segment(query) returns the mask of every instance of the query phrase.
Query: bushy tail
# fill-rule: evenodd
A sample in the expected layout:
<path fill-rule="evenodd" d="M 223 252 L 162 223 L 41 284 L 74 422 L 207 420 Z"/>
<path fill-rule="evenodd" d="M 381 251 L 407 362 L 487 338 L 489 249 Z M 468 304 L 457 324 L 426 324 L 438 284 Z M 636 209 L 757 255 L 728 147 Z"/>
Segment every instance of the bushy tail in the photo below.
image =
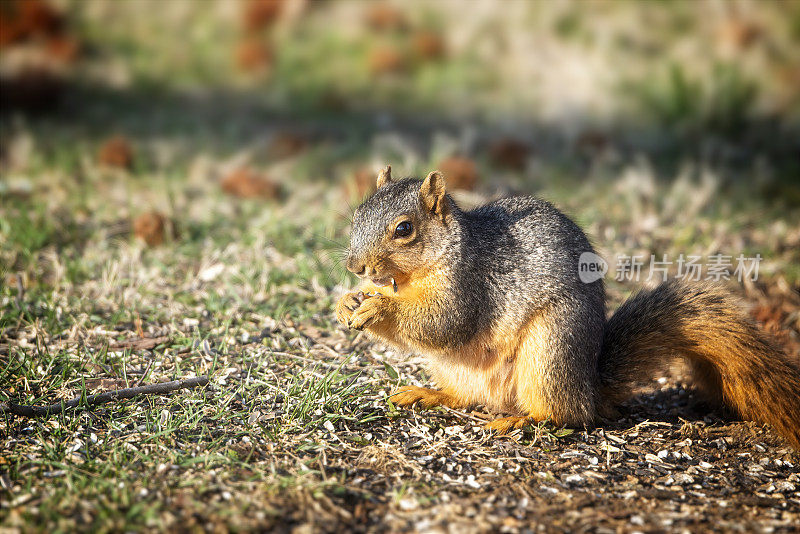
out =
<path fill-rule="evenodd" d="M 605 332 L 600 364 L 602 404 L 611 409 L 629 396 L 633 383 L 649 378 L 675 356 L 685 356 L 693 367 L 695 382 L 713 399 L 720 400 L 738 412 L 743 418 L 769 424 L 800 450 L 800 366 L 791 360 L 767 334 L 761 330 L 745 314 L 735 298 L 720 287 L 704 283 L 688 283 L 673 279 L 651 290 L 642 290 L 624 303 L 609 320 Z"/>

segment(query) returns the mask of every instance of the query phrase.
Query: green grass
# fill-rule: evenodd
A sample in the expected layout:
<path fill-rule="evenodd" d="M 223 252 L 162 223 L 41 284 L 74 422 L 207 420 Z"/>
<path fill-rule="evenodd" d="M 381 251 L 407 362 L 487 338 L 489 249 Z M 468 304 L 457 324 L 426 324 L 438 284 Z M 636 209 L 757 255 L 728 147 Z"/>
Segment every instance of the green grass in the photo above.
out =
<path fill-rule="evenodd" d="M 377 35 L 334 3 L 313 4 L 296 25 L 263 37 L 276 45 L 277 61 L 271 76 L 253 79 L 237 71 L 230 57 L 240 35 L 236 21 L 219 13 L 215 2 L 200 2 L 186 13 L 141 8 L 146 2 L 69 2 L 72 23 L 89 43 L 89 55 L 73 74 L 64 106 L 51 113 L 0 115 L 0 402 L 47 404 L 104 390 L 207 373 L 210 386 L 104 405 L 35 421 L 0 414 L 0 526 L 31 531 L 132 531 L 215 528 L 245 530 L 304 523 L 309 509 L 332 526 L 359 508 L 390 507 L 410 497 L 423 508 L 443 504 L 441 480 L 415 463 L 414 440 L 427 456 L 454 443 L 484 459 L 502 454 L 474 419 L 442 410 L 424 416 L 394 407 L 386 398 L 397 384 L 428 382 L 419 362 L 338 328 L 332 313 L 338 293 L 356 282 L 341 265 L 354 202 L 342 189 L 357 168 L 391 163 L 397 174 L 423 174 L 453 152 L 465 152 L 479 164 L 481 196 L 531 192 L 552 200 L 587 228 L 596 244 L 613 253 L 759 252 L 767 259 L 761 287 L 797 287 L 800 277 L 796 168 L 789 134 L 768 143 L 738 133 L 763 128 L 756 102 L 778 94 L 770 62 L 757 77 L 717 58 L 698 57 L 689 70 L 678 58 L 650 59 L 653 45 L 641 31 L 643 11 L 632 4 L 615 4 L 603 13 L 533 3 L 524 16 L 498 9 L 486 24 L 475 24 L 474 13 L 450 13 L 434 6 L 426 17 L 449 38 L 444 62 L 414 62 L 402 76 L 374 78 L 365 68 L 365 58 L 377 41 L 406 47 L 408 34 Z M 606 28 L 615 36 L 600 63 L 619 66 L 608 86 L 593 87 L 598 109 L 545 121 L 538 113 L 563 108 L 562 91 L 545 93 L 541 80 L 566 74 L 527 47 L 512 47 L 534 33 L 567 58 L 594 50 Z M 236 162 L 245 162 L 281 184 L 286 195 L 272 201 L 235 199 L 221 192 L 218 181 Z M 533 164 L 521 172 L 494 169 L 485 144 L 512 131 L 531 141 Z M 147 247 L 132 236 L 130 220 L 154 208 L 174 221 L 178 234 L 160 247 Z M 98 166 L 95 155 L 105 139 L 120 132 L 129 138 L 136 153 L 131 171 L 111 171 Z M 517 437 L 522 446 L 548 452 L 575 445 L 577 435 L 543 422 Z M 666 4 L 653 12 L 663 42 L 693 26 L 692 4 Z M 308 138 L 309 149 L 281 160 L 270 154 L 269 136 L 299 130 Z M 590 155 L 571 140 L 594 126 L 608 139 L 608 151 Z M 109 345 L 140 336 L 170 336 L 170 341 L 152 350 L 113 350 Z M 732 150 L 703 152 L 682 128 L 727 139 Z M 713 191 L 688 214 L 686 208 L 704 186 L 700 174 L 710 172 Z M 789 64 L 797 51 L 777 33 L 772 45 Z M 352 482 L 376 474 L 386 479 L 373 487 Z M 685 190 L 673 185 L 684 167 L 691 169 Z M 788 133 L 797 129 L 788 110 L 780 117 Z M 773 6 L 764 16 L 780 18 L 782 8 Z M 695 46 L 705 46 L 706 36 L 691 34 Z M 612 299 L 628 290 L 612 283 Z M 409 481 L 395 484 L 392 473 L 405 474 Z M 29 189 L 10 190 L 20 179 Z"/>
<path fill-rule="evenodd" d="M 680 64 L 673 64 L 662 74 L 648 79 L 640 84 L 627 87 L 626 91 L 639 96 L 642 114 L 651 116 L 666 128 L 677 127 L 680 132 L 737 138 L 747 125 L 758 95 L 757 85 L 752 81 L 747 79 L 735 63 L 717 63 L 712 68 L 709 78 L 691 77 Z"/>

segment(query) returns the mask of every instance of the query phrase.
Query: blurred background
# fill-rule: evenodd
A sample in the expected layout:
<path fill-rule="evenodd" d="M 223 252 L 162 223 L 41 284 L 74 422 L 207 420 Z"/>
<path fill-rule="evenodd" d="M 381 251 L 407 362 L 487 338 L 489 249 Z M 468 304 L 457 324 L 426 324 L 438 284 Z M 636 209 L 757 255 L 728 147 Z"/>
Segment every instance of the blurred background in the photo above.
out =
<path fill-rule="evenodd" d="M 353 283 L 337 260 L 347 241 L 349 211 L 372 189 L 376 170 L 389 163 L 395 175 L 419 175 L 438 167 L 466 206 L 511 193 L 533 193 L 553 201 L 584 226 L 604 254 L 762 254 L 759 282 L 743 287 L 758 304 L 762 319 L 797 332 L 800 251 L 800 2 L 787 1 L 616 2 L 612 1 L 445 1 L 429 2 L 270 0 L 2 0 L 0 7 L 0 281 L 6 317 L 19 313 L 11 301 L 23 294 L 69 311 L 60 325 L 106 323 L 110 312 L 121 321 L 140 312 L 162 322 L 207 311 L 255 310 L 275 317 L 329 315 L 334 292 Z M 45 311 L 30 305 L 25 312 L 32 321 Z M 613 300 L 627 291 L 612 284 Z"/>

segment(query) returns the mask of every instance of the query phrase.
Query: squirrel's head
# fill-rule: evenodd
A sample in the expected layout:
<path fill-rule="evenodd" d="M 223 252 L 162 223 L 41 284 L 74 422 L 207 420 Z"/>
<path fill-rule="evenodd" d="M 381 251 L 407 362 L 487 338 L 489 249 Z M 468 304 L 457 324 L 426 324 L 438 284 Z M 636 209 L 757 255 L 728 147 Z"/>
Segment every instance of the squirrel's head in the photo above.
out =
<path fill-rule="evenodd" d="M 444 176 L 438 171 L 431 172 L 424 180 L 408 179 L 394 181 L 391 177 L 391 169 L 389 165 L 378 174 L 376 192 L 359 206 L 354 212 L 347 269 L 364 279 L 370 279 L 375 285 L 384 286 L 404 283 L 415 273 L 437 262 L 452 242 L 455 229 L 454 213 L 457 208 L 451 198 L 446 193 Z"/>

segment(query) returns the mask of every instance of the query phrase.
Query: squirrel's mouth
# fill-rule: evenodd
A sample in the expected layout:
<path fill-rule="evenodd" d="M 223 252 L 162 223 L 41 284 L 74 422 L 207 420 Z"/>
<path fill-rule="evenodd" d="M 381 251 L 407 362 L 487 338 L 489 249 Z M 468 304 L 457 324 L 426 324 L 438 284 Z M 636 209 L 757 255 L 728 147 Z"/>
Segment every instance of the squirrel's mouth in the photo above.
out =
<path fill-rule="evenodd" d="M 370 280 L 375 286 L 382 287 L 391 286 L 396 294 L 399 290 L 398 285 L 394 277 L 385 277 L 381 278 L 370 278 Z"/>

